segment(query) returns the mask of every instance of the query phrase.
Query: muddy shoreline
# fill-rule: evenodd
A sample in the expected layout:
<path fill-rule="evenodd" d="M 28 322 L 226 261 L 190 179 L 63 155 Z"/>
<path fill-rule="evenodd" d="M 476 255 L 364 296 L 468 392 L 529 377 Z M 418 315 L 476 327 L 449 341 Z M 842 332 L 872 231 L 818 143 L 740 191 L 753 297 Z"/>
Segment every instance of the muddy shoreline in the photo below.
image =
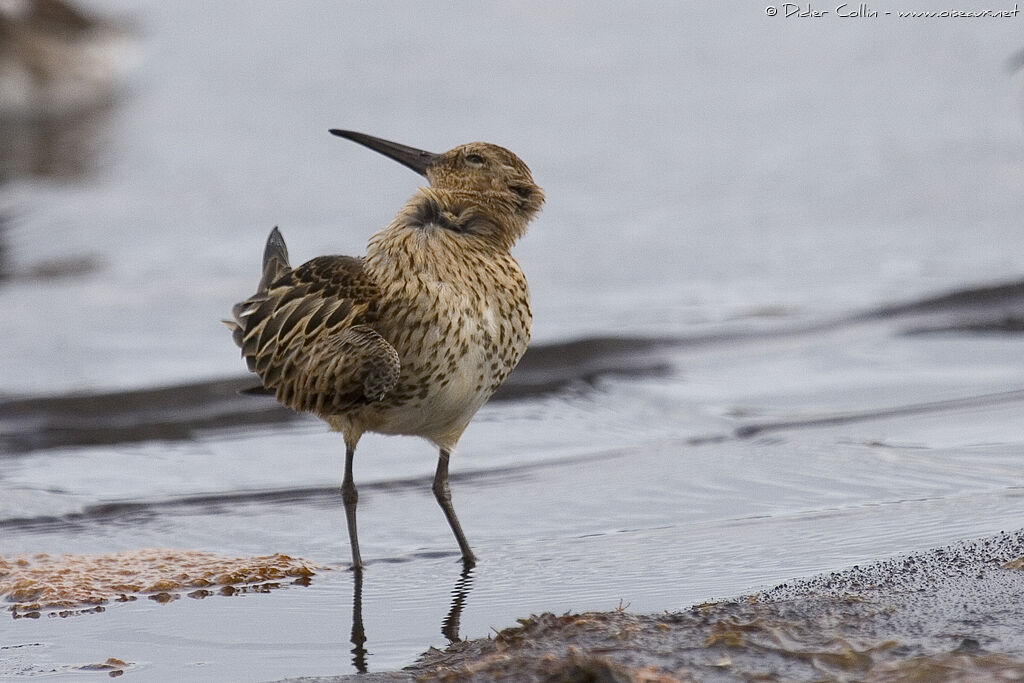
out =
<path fill-rule="evenodd" d="M 402 671 L 339 676 L 286 679 L 292 683 L 320 683 L 436 680 L 453 681 L 605 681 L 723 681 L 775 680 L 798 681 L 843 680 L 868 681 L 915 680 L 1006 681 L 1024 678 L 1024 574 L 1024 533 L 1022 529 L 794 581 L 730 600 L 696 605 L 682 611 L 648 615 L 618 611 L 532 616 L 490 637 L 455 643 L 444 650 L 431 649 Z"/>

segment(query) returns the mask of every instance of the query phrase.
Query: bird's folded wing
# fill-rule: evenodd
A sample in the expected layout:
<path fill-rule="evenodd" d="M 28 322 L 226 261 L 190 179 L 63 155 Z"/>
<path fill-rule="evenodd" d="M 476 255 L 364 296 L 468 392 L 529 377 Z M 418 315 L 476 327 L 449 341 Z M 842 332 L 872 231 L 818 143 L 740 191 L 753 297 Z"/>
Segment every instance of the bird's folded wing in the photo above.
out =
<path fill-rule="evenodd" d="M 279 401 L 295 410 L 325 415 L 357 405 L 382 400 L 397 382 L 400 371 L 399 357 L 393 346 L 372 328 L 377 316 L 378 288 L 363 271 L 361 259 L 340 256 L 318 257 L 294 270 L 287 271 L 261 291 L 235 307 L 235 336 L 250 369 L 259 375 L 264 387 L 274 391 Z"/>

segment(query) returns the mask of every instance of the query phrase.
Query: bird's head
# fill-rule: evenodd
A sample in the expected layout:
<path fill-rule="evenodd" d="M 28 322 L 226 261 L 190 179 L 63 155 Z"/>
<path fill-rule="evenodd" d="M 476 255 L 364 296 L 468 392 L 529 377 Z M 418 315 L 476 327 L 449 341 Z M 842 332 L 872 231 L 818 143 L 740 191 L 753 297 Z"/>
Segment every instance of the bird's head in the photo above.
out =
<path fill-rule="evenodd" d="M 428 179 L 431 191 L 426 196 L 444 205 L 439 210 L 455 213 L 448 219 L 466 232 L 497 230 L 501 239 L 510 245 L 525 231 L 527 223 L 535 216 L 544 202 L 544 193 L 535 183 L 526 164 L 506 148 L 489 143 L 475 142 L 460 145 L 443 153 L 432 153 L 356 132 L 332 129 L 330 133 L 359 143 L 405 165 Z"/>

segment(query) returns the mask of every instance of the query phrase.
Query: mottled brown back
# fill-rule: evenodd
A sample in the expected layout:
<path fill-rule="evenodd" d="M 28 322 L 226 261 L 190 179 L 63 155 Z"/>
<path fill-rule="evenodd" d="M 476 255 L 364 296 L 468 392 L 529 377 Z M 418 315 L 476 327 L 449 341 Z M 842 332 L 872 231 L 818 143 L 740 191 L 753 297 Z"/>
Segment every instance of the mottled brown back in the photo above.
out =
<path fill-rule="evenodd" d="M 264 261 L 264 270 L 258 292 L 233 308 L 234 322 L 227 322 L 250 370 L 259 376 L 264 387 L 273 391 L 280 402 L 296 411 L 308 411 L 323 417 L 383 399 L 394 385 L 401 373 L 398 352 L 374 330 L 380 293 L 377 286 L 365 273 L 362 259 L 348 256 L 321 256 L 293 269 L 289 266 L 284 241 L 275 227 L 268 240 Z"/>

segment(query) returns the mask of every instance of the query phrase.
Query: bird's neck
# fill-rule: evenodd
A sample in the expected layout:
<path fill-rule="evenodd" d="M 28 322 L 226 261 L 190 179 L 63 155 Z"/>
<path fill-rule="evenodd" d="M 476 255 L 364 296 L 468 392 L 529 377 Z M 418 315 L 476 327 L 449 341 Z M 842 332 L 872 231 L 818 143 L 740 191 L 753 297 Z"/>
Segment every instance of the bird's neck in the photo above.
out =
<path fill-rule="evenodd" d="M 520 269 L 510 252 L 514 238 L 496 218 L 486 213 L 487 206 L 473 201 L 474 195 L 439 191 L 433 188 L 425 188 L 417 192 L 389 225 L 370 239 L 364 261 L 365 269 L 380 284 L 406 282 L 413 279 L 426 283 L 443 283 L 460 290 L 470 280 L 475 280 L 478 274 L 486 271 L 511 273 L 514 278 L 522 279 Z"/>
<path fill-rule="evenodd" d="M 421 189 L 410 199 L 392 224 L 430 231 L 436 229 L 464 238 L 465 242 L 474 243 L 473 248 L 493 250 L 497 253 L 507 253 L 526 229 L 526 218 L 517 214 L 515 197 L 507 192 L 454 189 L 427 187 Z"/>

